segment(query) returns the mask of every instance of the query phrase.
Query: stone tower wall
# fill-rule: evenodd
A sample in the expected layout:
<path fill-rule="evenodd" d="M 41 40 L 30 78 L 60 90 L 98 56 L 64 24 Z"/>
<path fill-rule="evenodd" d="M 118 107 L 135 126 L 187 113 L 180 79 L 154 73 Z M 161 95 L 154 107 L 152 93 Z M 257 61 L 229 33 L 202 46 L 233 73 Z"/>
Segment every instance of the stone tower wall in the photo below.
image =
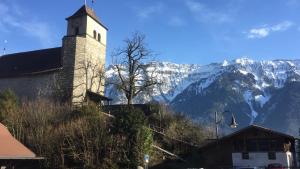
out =
<path fill-rule="evenodd" d="M 63 70 L 64 74 L 62 76 L 64 80 L 62 82 L 64 89 L 70 93 L 70 97 L 75 104 L 80 103 L 84 101 L 87 90 L 104 95 L 104 75 L 105 67 L 106 45 L 106 29 L 97 22 L 88 16 L 84 16 L 86 17 L 77 18 L 74 20 L 69 20 L 68 27 L 68 34 L 63 40 L 63 62 L 64 66 Z M 79 26 L 79 34 L 75 35 L 73 29 Z M 96 36 L 94 36 L 94 32 L 96 32 Z M 100 40 L 98 36 L 98 35 L 100 35 Z M 68 81 L 71 80 L 72 82 Z"/>
<path fill-rule="evenodd" d="M 5 78 L 0 78 L 0 92 L 7 89 L 13 90 L 18 96 L 32 100 L 40 96 L 43 97 L 48 97 L 53 96 L 62 97 L 66 101 L 70 101 L 74 104 L 81 103 L 84 101 L 87 90 L 104 95 L 104 75 L 105 67 L 106 45 L 106 34 L 107 30 L 99 23 L 89 16 L 80 17 L 68 20 L 68 24 L 67 35 L 63 38 L 62 51 L 63 67 L 55 71 L 41 74 L 35 74 L 28 76 Z M 98 34 L 94 38 L 94 31 Z M 98 37 L 100 34 L 100 40 Z"/>
<path fill-rule="evenodd" d="M 85 97 L 86 89 L 96 93 L 103 94 L 104 92 L 104 79 L 105 55 L 105 46 L 87 35 L 81 35 L 79 36 L 65 37 L 63 45 L 64 56 L 63 63 L 64 64 L 62 77 L 62 81 L 61 83 L 65 91 L 71 95 L 72 101 L 74 103 L 81 103 Z"/>

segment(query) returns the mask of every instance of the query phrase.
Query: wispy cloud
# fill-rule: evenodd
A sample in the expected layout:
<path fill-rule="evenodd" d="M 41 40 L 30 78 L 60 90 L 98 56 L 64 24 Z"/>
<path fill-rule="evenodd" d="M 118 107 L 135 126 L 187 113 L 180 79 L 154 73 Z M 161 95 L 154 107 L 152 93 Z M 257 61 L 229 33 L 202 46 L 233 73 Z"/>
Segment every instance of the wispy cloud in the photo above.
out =
<path fill-rule="evenodd" d="M 264 38 L 268 36 L 272 33 L 276 32 L 285 31 L 287 30 L 294 25 L 294 23 L 290 21 L 285 21 L 278 24 L 270 26 L 266 25 L 256 28 L 250 29 L 250 30 L 246 32 L 247 36 L 247 38 L 251 39 L 255 39 Z"/>
<path fill-rule="evenodd" d="M 163 10 L 164 6 L 163 3 L 157 3 L 151 6 L 146 7 L 139 10 L 138 11 L 137 15 L 138 15 L 139 18 L 145 20 L 143 19 L 147 19 L 154 15 L 159 13 Z"/>
<path fill-rule="evenodd" d="M 299 5 L 299 0 L 285 0 L 286 5 L 289 7 L 298 7 Z"/>
<path fill-rule="evenodd" d="M 180 17 L 176 16 L 172 17 L 171 17 L 168 23 L 170 26 L 179 27 L 186 25 L 186 24 L 185 20 Z"/>
<path fill-rule="evenodd" d="M 46 47 L 54 44 L 53 35 L 49 25 L 46 22 L 37 20 L 36 18 L 28 17 L 31 15 L 26 15 L 24 11 L 21 10 L 17 5 L 12 3 L 8 3 L 8 1 L 3 1 L 5 2 L 0 2 L 0 31 L 3 33 L 8 33 L 12 31 L 17 31 L 27 36 L 33 37 L 38 39 L 40 42 L 42 46 Z"/>
<path fill-rule="evenodd" d="M 196 19 L 197 20 L 201 22 L 221 23 L 231 22 L 232 20 L 232 18 L 228 13 L 215 10 L 208 7 L 204 4 L 198 1 L 194 0 L 186 0 L 185 3 L 185 4 L 190 11 L 192 12 Z"/>

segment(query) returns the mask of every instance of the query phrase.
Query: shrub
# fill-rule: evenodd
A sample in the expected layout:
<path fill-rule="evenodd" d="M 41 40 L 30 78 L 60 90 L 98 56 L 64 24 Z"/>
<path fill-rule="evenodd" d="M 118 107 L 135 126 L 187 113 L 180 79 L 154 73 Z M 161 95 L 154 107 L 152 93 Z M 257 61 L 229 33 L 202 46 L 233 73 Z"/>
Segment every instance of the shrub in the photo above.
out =
<path fill-rule="evenodd" d="M 135 168 L 139 165 L 143 165 L 143 157 L 145 153 L 150 153 L 153 140 L 152 133 L 147 127 L 147 123 L 145 119 L 144 113 L 137 109 L 131 108 L 133 107 L 128 107 L 123 110 L 115 119 L 113 124 L 113 133 L 117 139 L 118 137 L 116 145 L 119 145 L 119 149 L 123 152 L 120 156 L 119 164 L 123 168 Z"/>
<path fill-rule="evenodd" d="M 18 110 L 19 104 L 18 100 L 15 94 L 11 90 L 7 90 L 1 93 L 0 94 L 0 122 L 4 121 L 6 116 L 7 116 L 12 113 L 16 112 Z"/>

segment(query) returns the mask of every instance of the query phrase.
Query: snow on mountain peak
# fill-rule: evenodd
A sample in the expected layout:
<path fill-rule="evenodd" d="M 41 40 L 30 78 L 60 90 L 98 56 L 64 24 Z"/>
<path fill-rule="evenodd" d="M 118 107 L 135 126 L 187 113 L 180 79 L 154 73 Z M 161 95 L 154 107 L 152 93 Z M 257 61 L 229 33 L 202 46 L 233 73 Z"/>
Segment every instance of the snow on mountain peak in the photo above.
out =
<path fill-rule="evenodd" d="M 256 61 L 250 59 L 246 57 L 244 57 L 242 58 L 236 59 L 235 62 L 237 64 L 244 65 L 242 66 L 252 64 Z"/>
<path fill-rule="evenodd" d="M 223 67 L 230 65 L 230 63 L 225 59 L 223 62 L 222 66 L 225 66 Z"/>
<path fill-rule="evenodd" d="M 271 86 L 278 88 L 282 88 L 288 79 L 295 81 L 300 81 L 300 60 L 284 60 L 262 61 L 255 61 L 246 57 L 241 58 L 231 61 L 224 60 L 223 63 L 214 63 L 206 65 L 190 64 L 179 64 L 168 62 L 150 62 L 148 69 L 151 70 L 156 70 L 157 81 L 158 80 L 164 83 L 161 85 L 154 87 L 151 98 L 145 95 L 139 96 L 136 102 L 143 103 L 150 101 L 152 99 L 158 100 L 169 103 L 179 94 L 190 85 L 196 82 L 202 90 L 208 87 L 221 75 L 226 72 L 231 72 L 235 69 L 244 76 L 253 75 L 255 82 L 252 86 L 265 94 L 265 89 Z M 115 103 L 121 103 L 125 96 L 122 96 L 116 92 L 110 91 L 114 88 L 111 86 L 107 86 L 106 94 L 112 98 L 116 98 Z M 116 78 L 117 75 L 114 71 L 112 66 L 109 66 L 106 73 L 107 78 L 107 82 L 109 82 L 111 78 Z M 261 96 L 254 98 L 263 105 L 269 96 L 265 98 Z"/>

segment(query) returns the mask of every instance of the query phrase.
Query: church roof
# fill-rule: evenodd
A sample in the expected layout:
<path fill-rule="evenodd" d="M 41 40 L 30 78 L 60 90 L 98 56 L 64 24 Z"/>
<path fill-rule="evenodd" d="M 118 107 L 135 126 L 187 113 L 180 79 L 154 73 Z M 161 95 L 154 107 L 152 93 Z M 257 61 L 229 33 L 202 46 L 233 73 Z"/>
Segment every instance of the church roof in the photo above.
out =
<path fill-rule="evenodd" d="M 82 7 L 71 16 L 67 18 L 67 20 L 83 16 L 87 15 L 89 16 L 102 26 L 106 29 L 108 28 L 103 24 L 102 23 L 97 16 L 93 10 L 86 5 L 83 5 Z"/>
<path fill-rule="evenodd" d="M 62 49 L 63 48 L 60 47 L 56 48 L 52 48 L 33 51 L 18 53 L 10 54 L 0 57 L 0 78 L 3 77 L 10 77 L 26 75 L 41 73 L 53 71 L 62 68 Z"/>
<path fill-rule="evenodd" d="M 36 157 L 36 155 L 30 150 L 17 140 L 15 139 L 4 125 L 0 123 L 0 159 L 35 159 Z"/>

